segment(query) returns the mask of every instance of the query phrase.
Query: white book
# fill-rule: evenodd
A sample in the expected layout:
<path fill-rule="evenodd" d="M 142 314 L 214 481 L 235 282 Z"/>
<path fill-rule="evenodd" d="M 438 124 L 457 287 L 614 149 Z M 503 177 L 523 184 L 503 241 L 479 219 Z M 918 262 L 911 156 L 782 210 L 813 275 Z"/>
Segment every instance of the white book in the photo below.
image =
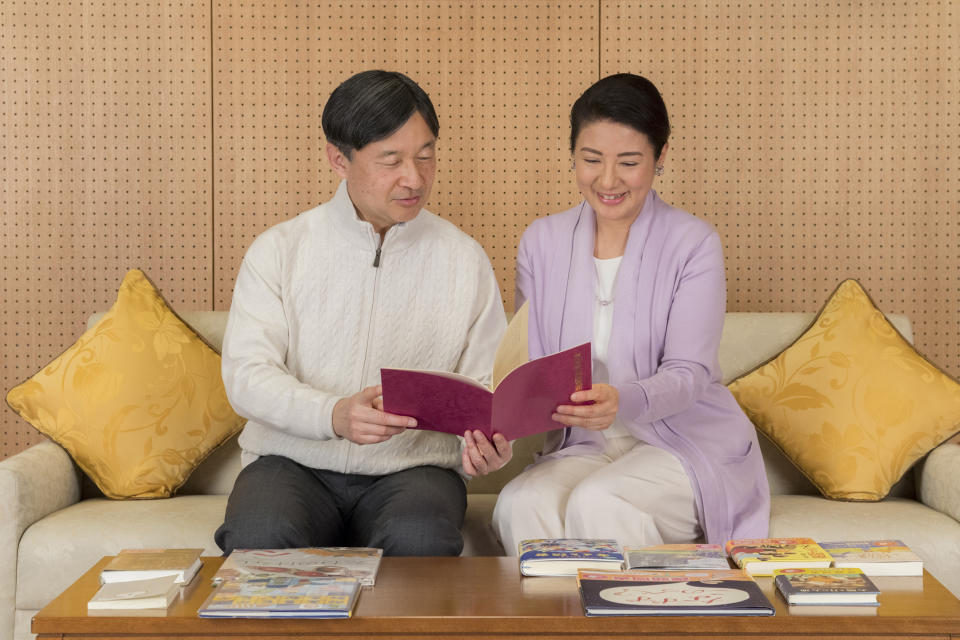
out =
<path fill-rule="evenodd" d="M 179 586 L 175 576 L 165 576 L 155 578 L 104 584 L 88 602 L 88 610 L 96 610 L 121 609 L 125 610 L 142 609 L 166 609 L 179 594 Z"/>

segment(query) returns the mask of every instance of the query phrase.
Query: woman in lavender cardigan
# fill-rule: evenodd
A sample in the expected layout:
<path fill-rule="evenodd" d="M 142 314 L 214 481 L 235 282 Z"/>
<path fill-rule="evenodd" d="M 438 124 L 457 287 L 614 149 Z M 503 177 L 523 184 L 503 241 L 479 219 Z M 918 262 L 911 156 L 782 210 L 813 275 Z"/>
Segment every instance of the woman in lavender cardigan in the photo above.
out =
<path fill-rule="evenodd" d="M 568 211 L 537 220 L 527 229 L 520 243 L 517 270 L 517 309 L 526 301 L 529 314 L 529 355 L 532 360 L 589 341 L 593 348 L 593 389 L 572 394 L 571 403 L 594 402 L 590 405 L 559 405 L 553 418 L 569 427 L 550 432 L 539 460 L 502 489 L 493 522 L 508 553 L 516 553 L 518 541 L 529 538 L 611 538 L 634 545 L 704 541 L 717 544 L 734 537 L 764 537 L 768 534 L 769 492 L 755 430 L 722 382 L 717 357 L 725 311 L 725 279 L 721 240 L 710 224 L 663 202 L 651 188 L 666 159 L 669 124 L 665 105 L 654 84 L 636 75 L 620 74 L 601 79 L 577 100 L 571 112 L 571 146 L 577 183 L 585 201 Z"/>

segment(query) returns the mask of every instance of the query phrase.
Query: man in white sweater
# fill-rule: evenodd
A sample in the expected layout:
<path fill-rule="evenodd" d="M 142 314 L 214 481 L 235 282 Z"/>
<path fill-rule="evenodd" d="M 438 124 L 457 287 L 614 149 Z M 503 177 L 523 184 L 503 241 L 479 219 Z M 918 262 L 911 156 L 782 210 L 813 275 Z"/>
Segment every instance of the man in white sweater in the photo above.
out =
<path fill-rule="evenodd" d="M 349 78 L 332 93 L 322 115 L 328 160 L 342 181 L 332 200 L 271 228 L 256 238 L 245 256 L 238 275 L 223 346 L 222 375 L 231 404 L 248 421 L 240 437 L 243 467 L 228 501 L 225 520 L 214 537 L 226 554 L 236 548 L 282 548 L 316 546 L 367 546 L 383 548 L 386 555 L 459 555 L 466 497 L 463 475 L 478 475 L 500 468 L 511 458 L 510 445 L 498 434 L 492 442 L 466 424 L 464 438 L 415 428 L 415 419 L 383 412 L 379 379 L 381 366 L 454 371 L 489 384 L 494 354 L 506 324 L 499 289 L 483 247 L 450 223 L 424 209 L 435 176 L 438 121 L 428 95 L 409 78 L 396 72 L 366 71 Z"/>

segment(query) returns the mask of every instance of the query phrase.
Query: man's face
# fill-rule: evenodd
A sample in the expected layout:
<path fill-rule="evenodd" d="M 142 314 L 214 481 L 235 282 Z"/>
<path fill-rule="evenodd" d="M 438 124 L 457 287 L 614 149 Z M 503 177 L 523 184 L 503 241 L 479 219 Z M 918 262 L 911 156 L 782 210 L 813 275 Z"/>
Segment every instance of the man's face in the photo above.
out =
<path fill-rule="evenodd" d="M 346 180 L 348 193 L 360 217 L 373 225 L 375 232 L 380 233 L 396 223 L 412 220 L 425 205 L 431 190 L 436 170 L 436 139 L 420 113 L 415 111 L 408 121 L 390 136 L 355 150 L 350 159 L 333 145 L 327 144 L 327 154 L 333 168 L 340 177 Z"/>

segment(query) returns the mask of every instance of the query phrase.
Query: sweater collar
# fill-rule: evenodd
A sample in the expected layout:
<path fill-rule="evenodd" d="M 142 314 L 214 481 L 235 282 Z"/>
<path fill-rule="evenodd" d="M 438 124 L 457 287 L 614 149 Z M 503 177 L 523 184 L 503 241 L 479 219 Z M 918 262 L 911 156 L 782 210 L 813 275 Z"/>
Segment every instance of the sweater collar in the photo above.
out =
<path fill-rule="evenodd" d="M 359 247 L 375 251 L 380 245 L 380 239 L 372 224 L 360 218 L 349 196 L 346 180 L 342 180 L 333 197 L 326 205 L 327 214 L 337 229 L 347 241 Z M 429 212 L 422 208 L 412 221 L 396 223 L 388 230 L 382 248 L 383 252 L 393 252 L 405 248 L 413 243 L 426 222 L 424 214 Z"/>

